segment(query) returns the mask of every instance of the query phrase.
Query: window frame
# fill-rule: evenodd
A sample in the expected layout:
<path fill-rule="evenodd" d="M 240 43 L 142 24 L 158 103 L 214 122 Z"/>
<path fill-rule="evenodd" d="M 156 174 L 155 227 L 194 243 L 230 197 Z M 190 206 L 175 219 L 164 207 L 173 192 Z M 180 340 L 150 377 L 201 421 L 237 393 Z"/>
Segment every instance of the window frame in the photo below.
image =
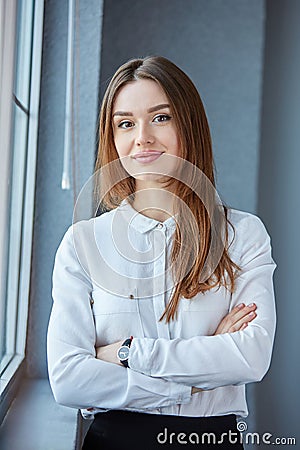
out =
<path fill-rule="evenodd" d="M 36 170 L 39 108 L 43 34 L 44 10 L 44 0 L 32 0 L 32 35 L 31 48 L 26 50 L 31 53 L 29 81 L 28 116 L 26 139 L 26 154 L 24 168 L 24 182 L 22 194 L 22 211 L 18 262 L 11 270 L 18 271 L 17 276 L 18 282 L 15 288 L 15 304 L 12 308 L 15 312 L 14 322 L 15 326 L 10 328 L 11 352 L 3 357 L 0 362 L 0 424 L 18 387 L 20 378 L 24 371 L 25 350 L 26 342 L 29 301 L 34 212 L 34 205 Z M 13 145 L 12 133 L 13 129 L 12 112 L 15 103 L 19 108 L 18 101 L 14 96 L 15 90 L 14 80 L 17 76 L 15 72 L 15 52 L 19 31 L 16 27 L 18 8 L 24 5 L 23 1 L 11 0 L 7 2 L 0 2 L 0 22 L 2 30 L 0 36 L 0 55 L 2 66 L 0 84 L 2 95 L 0 109 L 0 132 L 4 139 L 1 158 L 5 158 L 5 165 L 2 165 L 4 174 L 10 173 L 12 163 Z M 6 284 L 5 279 L 8 274 L 5 265 L 8 261 L 9 247 L 9 230 L 10 224 L 7 224 L 9 213 L 2 220 L 0 232 L 0 245 L 3 249 L 0 260 L 0 275 L 3 281 L 2 286 Z M 6 180 L 5 200 L 7 200 L 4 211 L 10 211 L 8 184 Z M 3 304 L 7 302 L 6 292 L 1 292 L 0 305 L 3 321 Z M 7 176 L 2 178 L 7 180 Z"/>

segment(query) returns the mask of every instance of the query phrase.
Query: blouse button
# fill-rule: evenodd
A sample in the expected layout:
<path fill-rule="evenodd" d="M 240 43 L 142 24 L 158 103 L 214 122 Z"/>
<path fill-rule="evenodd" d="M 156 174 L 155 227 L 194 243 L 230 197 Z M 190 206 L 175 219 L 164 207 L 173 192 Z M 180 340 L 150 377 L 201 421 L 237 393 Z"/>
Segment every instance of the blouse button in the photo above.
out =
<path fill-rule="evenodd" d="M 93 305 L 94 303 L 94 302 L 93 298 L 90 298 L 90 304 Z"/>
<path fill-rule="evenodd" d="M 130 294 L 129 297 L 130 299 L 134 299 L 134 295 L 132 294 Z"/>
<path fill-rule="evenodd" d="M 162 229 L 163 228 L 163 224 L 161 223 L 160 222 L 157 226 L 157 228 Z"/>

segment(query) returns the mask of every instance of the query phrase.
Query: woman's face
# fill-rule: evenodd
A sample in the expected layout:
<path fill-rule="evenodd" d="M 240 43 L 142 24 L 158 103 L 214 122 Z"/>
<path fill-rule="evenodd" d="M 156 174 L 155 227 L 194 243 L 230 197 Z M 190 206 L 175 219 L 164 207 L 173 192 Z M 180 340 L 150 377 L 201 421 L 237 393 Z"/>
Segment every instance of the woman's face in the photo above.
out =
<path fill-rule="evenodd" d="M 168 99 L 163 89 L 155 81 L 147 79 L 140 79 L 129 83 L 122 87 L 115 98 L 112 120 L 113 132 L 116 149 L 124 167 L 131 175 L 138 179 L 149 180 L 158 179 L 156 173 L 170 175 L 176 164 L 176 156 L 180 156 L 180 148 L 178 132 L 171 111 Z"/>

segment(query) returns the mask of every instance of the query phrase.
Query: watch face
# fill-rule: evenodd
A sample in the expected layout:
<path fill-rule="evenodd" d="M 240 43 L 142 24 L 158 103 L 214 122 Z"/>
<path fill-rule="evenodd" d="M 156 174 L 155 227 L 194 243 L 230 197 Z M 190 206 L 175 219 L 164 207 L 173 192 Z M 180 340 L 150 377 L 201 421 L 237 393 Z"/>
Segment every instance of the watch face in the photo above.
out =
<path fill-rule="evenodd" d="M 129 350 L 130 350 L 128 346 L 122 346 L 118 351 L 118 358 L 122 361 L 127 360 L 129 355 Z"/>

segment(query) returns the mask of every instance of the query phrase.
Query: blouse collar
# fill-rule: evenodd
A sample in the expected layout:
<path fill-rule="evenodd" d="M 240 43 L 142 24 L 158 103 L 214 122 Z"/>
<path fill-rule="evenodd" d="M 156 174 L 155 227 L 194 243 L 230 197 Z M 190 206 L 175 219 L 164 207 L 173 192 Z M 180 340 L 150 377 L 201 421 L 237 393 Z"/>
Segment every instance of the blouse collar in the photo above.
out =
<path fill-rule="evenodd" d="M 148 232 L 156 228 L 165 228 L 169 230 L 174 231 L 176 227 L 176 223 L 173 216 L 169 218 L 162 222 L 139 213 L 139 212 L 134 209 L 127 199 L 124 199 L 121 203 L 118 209 L 126 220 L 135 230 L 143 234 Z"/>

